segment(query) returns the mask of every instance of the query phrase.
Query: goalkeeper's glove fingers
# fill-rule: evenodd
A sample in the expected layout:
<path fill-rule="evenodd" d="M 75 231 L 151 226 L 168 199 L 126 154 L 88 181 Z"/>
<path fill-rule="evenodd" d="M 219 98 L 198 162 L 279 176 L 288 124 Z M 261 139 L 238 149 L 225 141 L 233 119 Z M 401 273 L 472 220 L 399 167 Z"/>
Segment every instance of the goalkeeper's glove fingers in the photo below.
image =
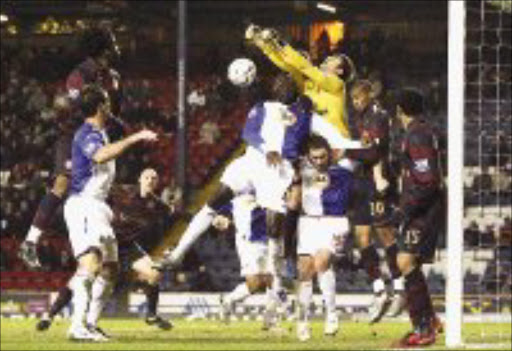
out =
<path fill-rule="evenodd" d="M 260 34 L 261 30 L 262 29 L 258 26 L 253 24 L 250 24 L 247 28 L 245 32 L 245 39 L 249 41 L 250 41 L 254 40 L 256 36 Z"/>

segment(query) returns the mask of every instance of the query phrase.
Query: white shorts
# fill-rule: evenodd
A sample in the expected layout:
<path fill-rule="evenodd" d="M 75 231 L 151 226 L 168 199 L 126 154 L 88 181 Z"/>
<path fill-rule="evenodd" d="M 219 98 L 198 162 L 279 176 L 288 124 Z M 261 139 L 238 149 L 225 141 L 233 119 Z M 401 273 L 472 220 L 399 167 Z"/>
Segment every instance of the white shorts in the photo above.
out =
<path fill-rule="evenodd" d="M 113 230 L 111 224 L 113 217 L 113 213 L 109 206 L 103 201 L 89 197 L 77 196 L 70 196 L 67 200 L 64 206 L 64 215 L 68 230 L 73 252 L 75 257 L 79 257 L 87 250 L 92 247 L 96 247 L 100 249 L 102 253 L 103 262 L 118 262 L 118 247 L 116 238 Z"/>
<path fill-rule="evenodd" d="M 251 275 L 264 274 L 268 274 L 267 259 L 267 242 L 255 241 L 254 242 L 238 237 L 236 239 L 236 247 L 240 262 L 240 274 L 244 277 Z"/>
<path fill-rule="evenodd" d="M 324 249 L 331 251 L 334 254 L 342 249 L 345 243 L 349 230 L 349 223 L 347 217 L 311 216 L 301 216 L 298 225 L 298 236 L 297 253 L 300 255 L 315 255 L 319 250 Z"/>
<path fill-rule="evenodd" d="M 266 157 L 260 152 L 252 148 L 248 148 L 245 154 L 232 162 L 225 170 L 220 181 L 227 186 L 237 194 L 251 191 L 255 191 L 256 202 L 259 206 L 282 213 L 286 212 L 286 205 L 285 196 L 287 191 L 293 180 L 294 174 L 294 170 L 291 164 L 288 160 L 283 160 L 282 164 L 278 167 L 272 167 L 267 164 Z"/>

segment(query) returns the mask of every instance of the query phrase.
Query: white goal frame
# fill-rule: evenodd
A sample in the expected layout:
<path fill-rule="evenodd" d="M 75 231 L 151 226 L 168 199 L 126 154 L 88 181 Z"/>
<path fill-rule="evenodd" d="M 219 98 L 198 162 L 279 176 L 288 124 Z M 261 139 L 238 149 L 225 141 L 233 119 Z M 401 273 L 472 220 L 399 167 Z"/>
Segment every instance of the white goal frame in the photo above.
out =
<path fill-rule="evenodd" d="M 463 269 L 462 265 L 463 249 L 463 183 L 464 158 L 464 95 L 465 31 L 465 1 L 458 1 L 450 0 L 448 4 L 448 132 L 448 172 L 447 181 L 448 195 L 447 258 L 445 303 L 446 319 L 446 347 L 458 348 L 463 344 L 462 335 Z"/>

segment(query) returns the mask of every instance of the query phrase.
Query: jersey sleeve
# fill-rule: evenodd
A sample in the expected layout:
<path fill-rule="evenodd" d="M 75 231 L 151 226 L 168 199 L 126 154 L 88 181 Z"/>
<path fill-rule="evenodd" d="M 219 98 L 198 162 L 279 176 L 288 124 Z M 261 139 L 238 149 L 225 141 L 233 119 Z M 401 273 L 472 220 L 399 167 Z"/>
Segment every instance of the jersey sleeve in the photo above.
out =
<path fill-rule="evenodd" d="M 330 185 L 323 191 L 322 198 L 326 205 L 331 203 L 331 206 L 328 205 L 324 210 L 326 215 L 340 215 L 346 212 L 348 208 L 350 195 L 352 190 L 353 182 L 353 177 L 351 172 L 340 167 L 331 167 L 329 170 Z M 337 209 L 334 213 L 330 213 L 333 209 Z"/>
<path fill-rule="evenodd" d="M 303 79 L 302 73 L 293 66 L 287 63 L 284 59 L 282 55 L 282 48 L 276 45 L 271 42 L 262 41 L 258 40 L 255 43 L 258 48 L 280 69 L 286 72 L 290 73 L 295 82 L 301 87 L 304 82 L 304 77 Z"/>
<path fill-rule="evenodd" d="M 311 117 L 311 131 L 325 138 L 333 149 L 342 149 L 346 150 L 351 149 L 362 149 L 363 147 L 360 141 L 346 138 L 339 133 L 337 129 L 323 118 L 318 115 L 314 113 Z"/>
<path fill-rule="evenodd" d="M 409 163 L 408 166 L 410 172 L 416 183 L 427 185 L 434 183 L 438 177 L 437 152 L 433 134 L 420 131 L 415 131 L 410 134 L 406 141 L 407 153 Z"/>
<path fill-rule="evenodd" d="M 259 149 L 264 141 L 261 135 L 261 130 L 265 116 L 264 117 L 265 112 L 263 104 L 258 104 L 252 108 L 248 114 L 242 133 L 242 138 L 246 144 Z"/>
<path fill-rule="evenodd" d="M 287 64 L 306 76 L 321 88 L 332 93 L 342 93 L 344 89 L 344 83 L 342 79 L 333 74 L 326 74 L 316 67 L 308 60 L 298 52 L 287 44 L 282 51 L 282 58 Z"/>
<path fill-rule="evenodd" d="M 370 141 L 370 146 L 364 149 L 349 150 L 347 153 L 347 157 L 364 163 L 370 165 L 374 165 L 381 159 L 386 156 L 388 148 L 387 146 L 389 142 L 389 126 L 385 115 L 378 112 L 370 116 L 362 131 L 362 135 L 366 136 Z"/>
<path fill-rule="evenodd" d="M 83 153 L 88 159 L 92 159 L 96 152 L 100 149 L 105 145 L 103 138 L 100 133 L 96 132 L 91 132 L 83 138 L 79 145 L 79 146 Z"/>

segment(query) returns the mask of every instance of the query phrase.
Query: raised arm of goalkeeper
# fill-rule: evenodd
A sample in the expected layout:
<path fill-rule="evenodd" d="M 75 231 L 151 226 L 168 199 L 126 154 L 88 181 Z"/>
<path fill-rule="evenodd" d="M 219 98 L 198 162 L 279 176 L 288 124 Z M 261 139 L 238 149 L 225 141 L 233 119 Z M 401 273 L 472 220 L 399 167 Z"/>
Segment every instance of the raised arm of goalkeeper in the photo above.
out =
<path fill-rule="evenodd" d="M 335 61 L 341 59 L 336 56 L 332 56 L 326 59 L 320 68 L 313 65 L 308 58 L 293 48 L 287 43 L 279 39 L 277 32 L 271 29 L 261 29 L 255 25 L 251 25 L 247 28 L 245 36 L 247 40 L 253 43 L 279 68 L 290 73 L 303 92 L 305 80 L 310 80 L 314 83 L 321 89 L 334 94 L 343 92 L 344 86 L 344 81 L 336 74 L 337 67 L 339 63 Z"/>

